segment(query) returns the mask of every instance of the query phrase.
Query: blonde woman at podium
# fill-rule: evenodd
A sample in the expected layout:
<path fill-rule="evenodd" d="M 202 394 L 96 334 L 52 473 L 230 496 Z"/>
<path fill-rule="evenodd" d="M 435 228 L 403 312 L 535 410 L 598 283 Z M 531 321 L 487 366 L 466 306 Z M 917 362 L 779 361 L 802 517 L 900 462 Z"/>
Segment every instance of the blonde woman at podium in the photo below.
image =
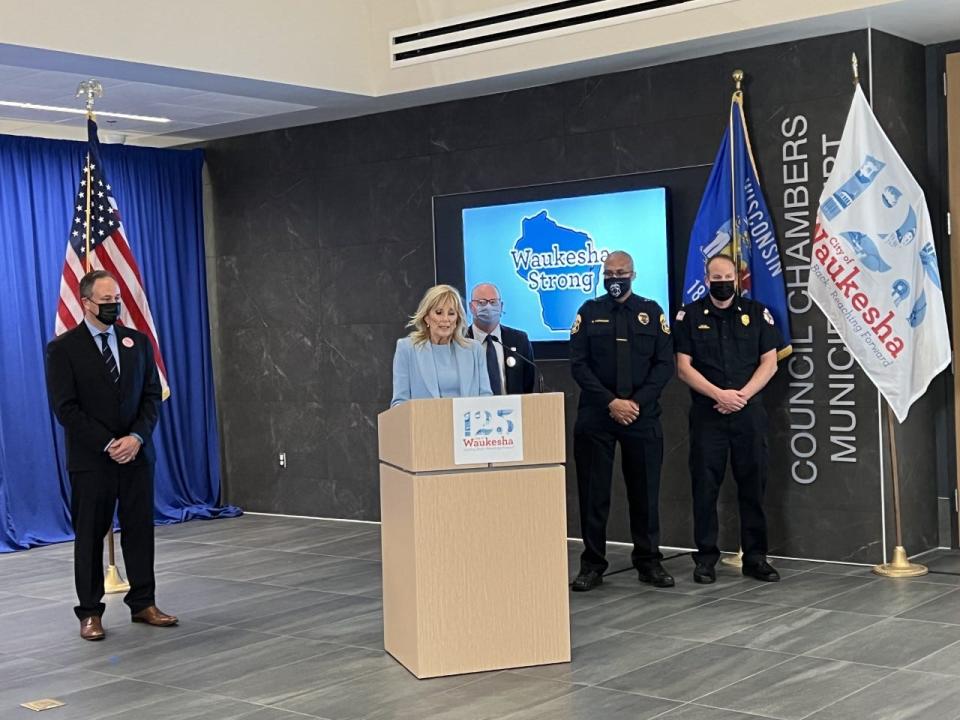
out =
<path fill-rule="evenodd" d="M 466 321 L 465 310 L 457 289 L 448 285 L 437 285 L 427 290 L 416 311 L 407 324 L 412 330 L 408 336 L 397 341 L 393 365 L 393 393 L 391 407 L 412 399 L 484 396 L 492 395 L 484 350 L 480 343 L 465 337 Z"/>

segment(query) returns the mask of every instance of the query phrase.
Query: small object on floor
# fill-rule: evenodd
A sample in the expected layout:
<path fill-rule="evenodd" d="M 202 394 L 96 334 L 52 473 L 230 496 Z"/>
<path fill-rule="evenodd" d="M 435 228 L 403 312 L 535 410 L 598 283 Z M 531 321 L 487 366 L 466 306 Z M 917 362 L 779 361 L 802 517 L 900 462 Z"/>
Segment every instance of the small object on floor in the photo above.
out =
<path fill-rule="evenodd" d="M 592 590 L 602 584 L 603 580 L 601 572 L 593 570 L 582 570 L 575 579 L 571 585 L 571 589 L 576 592 L 583 592 Z"/>
<path fill-rule="evenodd" d="M 81 619 L 80 624 L 80 635 L 82 639 L 90 641 L 96 641 L 105 639 L 105 634 L 100 617 L 96 616 L 92 616 Z"/>
<path fill-rule="evenodd" d="M 742 575 L 765 582 L 776 582 L 780 581 L 780 574 L 765 560 L 758 563 L 749 563 L 744 562 L 742 569 Z"/>
<path fill-rule="evenodd" d="M 716 580 L 716 573 L 714 567 L 705 564 L 697 563 L 693 573 L 693 578 L 696 583 L 701 584 L 713 584 Z"/>
<path fill-rule="evenodd" d="M 675 583 L 674 579 L 663 567 L 658 561 L 648 566 L 637 568 L 639 581 L 643 583 L 650 584 L 658 588 L 665 588 L 674 587 Z"/>
<path fill-rule="evenodd" d="M 159 627 L 167 627 L 176 625 L 178 622 L 178 617 L 163 613 L 155 606 L 150 606 L 132 615 L 132 622 L 137 623 L 143 623 Z"/>
<path fill-rule="evenodd" d="M 22 702 L 21 707 L 38 712 L 64 706 L 66 704 L 61 701 L 47 698 L 23 703 Z"/>

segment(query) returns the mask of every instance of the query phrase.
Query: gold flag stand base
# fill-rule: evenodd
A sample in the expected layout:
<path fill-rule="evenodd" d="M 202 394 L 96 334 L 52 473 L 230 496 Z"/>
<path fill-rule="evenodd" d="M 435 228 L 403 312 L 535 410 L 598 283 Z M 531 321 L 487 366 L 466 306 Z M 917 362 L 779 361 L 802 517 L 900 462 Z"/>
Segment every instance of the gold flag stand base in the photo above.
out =
<path fill-rule="evenodd" d="M 108 594 L 129 592 L 130 587 L 129 583 L 123 579 L 116 565 L 108 565 L 105 573 L 104 582 L 104 591 Z"/>
<path fill-rule="evenodd" d="M 742 550 L 738 550 L 737 554 L 733 555 L 733 554 L 724 556 L 720 561 L 723 565 L 740 568 L 743 565 L 742 560 Z"/>
<path fill-rule="evenodd" d="M 924 565 L 909 562 L 905 549 L 901 545 L 894 548 L 892 560 L 888 563 L 875 565 L 872 569 L 874 573 L 885 577 L 900 578 L 916 577 L 928 574 L 928 568 Z"/>

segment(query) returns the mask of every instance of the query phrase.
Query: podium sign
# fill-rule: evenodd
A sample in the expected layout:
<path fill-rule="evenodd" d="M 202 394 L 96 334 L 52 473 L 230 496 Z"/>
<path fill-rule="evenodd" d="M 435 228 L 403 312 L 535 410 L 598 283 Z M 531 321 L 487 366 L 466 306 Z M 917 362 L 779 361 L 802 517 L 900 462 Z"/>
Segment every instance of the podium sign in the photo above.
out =
<path fill-rule="evenodd" d="M 453 399 L 454 464 L 459 465 L 502 462 L 523 462 L 523 431 L 521 395 L 457 398 Z"/>

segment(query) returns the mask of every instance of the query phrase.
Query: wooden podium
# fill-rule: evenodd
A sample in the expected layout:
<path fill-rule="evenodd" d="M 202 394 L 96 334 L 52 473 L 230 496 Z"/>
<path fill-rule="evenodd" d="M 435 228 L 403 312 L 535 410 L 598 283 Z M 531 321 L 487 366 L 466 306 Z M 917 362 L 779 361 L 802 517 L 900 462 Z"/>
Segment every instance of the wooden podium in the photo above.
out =
<path fill-rule="evenodd" d="M 384 649 L 419 678 L 570 661 L 570 644 L 566 536 L 563 397 L 562 393 L 522 395 L 523 457 L 522 462 L 455 466 L 452 399 L 412 400 L 382 413 L 378 416 L 382 537 Z"/>

